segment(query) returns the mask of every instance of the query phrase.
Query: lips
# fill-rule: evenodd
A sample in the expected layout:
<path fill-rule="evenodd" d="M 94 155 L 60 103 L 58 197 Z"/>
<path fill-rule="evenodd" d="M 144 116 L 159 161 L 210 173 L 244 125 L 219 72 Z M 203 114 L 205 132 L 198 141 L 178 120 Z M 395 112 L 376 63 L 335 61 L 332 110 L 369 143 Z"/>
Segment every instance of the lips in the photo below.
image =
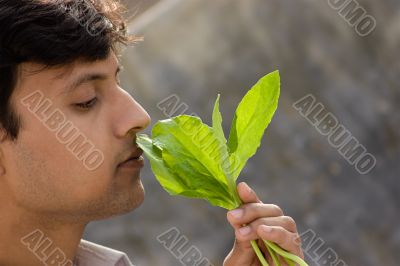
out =
<path fill-rule="evenodd" d="M 143 155 L 142 157 L 143 151 L 140 149 L 138 149 L 127 156 L 127 158 L 120 163 L 118 165 L 119 168 L 140 168 L 144 166 L 144 162 Z"/>

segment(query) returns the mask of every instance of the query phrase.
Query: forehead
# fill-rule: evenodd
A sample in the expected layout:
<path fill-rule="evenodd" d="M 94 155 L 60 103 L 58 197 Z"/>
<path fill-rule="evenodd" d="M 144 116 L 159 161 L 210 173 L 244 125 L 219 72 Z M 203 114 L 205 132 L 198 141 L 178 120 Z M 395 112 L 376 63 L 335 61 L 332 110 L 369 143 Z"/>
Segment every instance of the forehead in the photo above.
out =
<path fill-rule="evenodd" d="M 106 75 L 112 75 L 119 66 L 117 57 L 111 52 L 107 59 L 90 62 L 79 60 L 73 62 L 65 65 L 53 67 L 47 67 L 41 64 L 30 62 L 21 64 L 18 71 L 18 77 L 16 86 L 16 90 L 23 90 L 28 86 L 30 90 L 35 89 L 39 89 L 44 90 L 48 87 L 53 87 L 56 85 L 60 85 L 65 84 L 77 76 L 89 72 L 95 72 L 102 73 Z M 37 88 L 32 88 L 33 86 Z"/>

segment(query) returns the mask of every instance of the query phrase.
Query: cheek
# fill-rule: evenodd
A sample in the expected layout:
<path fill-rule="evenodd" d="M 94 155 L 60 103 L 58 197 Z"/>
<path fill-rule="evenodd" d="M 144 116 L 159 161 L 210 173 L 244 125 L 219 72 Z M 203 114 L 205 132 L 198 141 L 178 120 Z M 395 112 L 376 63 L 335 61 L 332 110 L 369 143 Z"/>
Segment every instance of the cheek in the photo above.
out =
<path fill-rule="evenodd" d="M 15 172 L 14 186 L 15 190 L 14 194 L 18 197 L 21 204 L 34 209 L 59 210 L 61 205 L 67 208 L 73 208 L 83 202 L 99 198 L 103 195 L 109 186 L 110 173 L 107 173 L 106 164 L 101 165 L 99 168 L 93 171 L 89 171 L 77 157 L 63 144 L 58 141 L 54 133 L 42 126 L 36 126 L 28 131 L 21 131 L 19 138 L 14 150 L 14 155 L 12 159 L 14 163 L 13 169 Z"/>
<path fill-rule="evenodd" d="M 61 191 L 58 189 L 61 187 L 57 178 L 61 174 L 63 169 L 57 169 L 51 165 L 48 155 L 39 149 L 37 143 L 31 144 L 20 139 L 14 148 L 14 154 L 12 159 L 15 164 L 11 165 L 10 174 L 13 179 L 13 184 L 14 194 L 19 204 L 26 208 L 35 209 L 46 209 L 50 208 L 52 204 L 56 204 L 57 200 L 56 197 L 62 197 Z"/>
<path fill-rule="evenodd" d="M 65 111 L 66 120 L 71 122 L 77 131 L 72 134 L 70 138 L 60 140 L 60 130 L 53 131 L 48 128 L 45 123 L 24 107 L 20 107 L 19 112 L 23 118 L 23 123 L 10 163 L 16 176 L 13 180 L 14 193 L 28 204 L 31 202 L 37 206 L 57 207 L 64 206 L 71 208 L 85 202 L 97 200 L 105 195 L 113 185 L 114 170 L 112 154 L 116 154 L 108 131 L 102 129 L 109 128 L 102 124 L 105 120 L 100 118 L 96 121 L 92 121 L 86 116 L 77 117 Z M 71 145 L 77 134 L 81 134 L 86 139 L 92 143 L 94 148 L 99 150 L 104 158 L 96 169 L 89 169 L 75 151 L 78 147 Z M 92 126 L 96 124 L 96 129 Z"/>
<path fill-rule="evenodd" d="M 107 129 L 111 128 L 105 124 L 106 118 L 101 113 L 94 121 L 84 116 L 70 120 L 78 130 L 79 134 L 84 137 L 79 139 L 82 146 L 89 147 L 81 154 L 86 154 L 80 159 L 76 157 L 76 151 L 79 151 L 78 145 L 73 144 L 79 142 L 71 141 L 70 140 L 69 145 L 63 145 L 64 150 L 67 150 L 67 156 L 73 161 L 72 163 L 78 166 L 80 175 L 75 178 L 75 182 L 81 184 L 79 188 L 79 195 L 89 191 L 93 194 L 100 194 L 104 195 L 104 192 L 112 187 L 115 175 L 116 168 L 115 170 L 116 159 L 114 154 L 119 154 L 115 144 L 112 133 Z M 92 161 L 96 161 L 93 168 L 84 158 L 96 158 Z M 99 155 L 93 157 L 87 156 L 91 154 Z M 97 151 L 94 153 L 90 152 L 92 151 Z"/>

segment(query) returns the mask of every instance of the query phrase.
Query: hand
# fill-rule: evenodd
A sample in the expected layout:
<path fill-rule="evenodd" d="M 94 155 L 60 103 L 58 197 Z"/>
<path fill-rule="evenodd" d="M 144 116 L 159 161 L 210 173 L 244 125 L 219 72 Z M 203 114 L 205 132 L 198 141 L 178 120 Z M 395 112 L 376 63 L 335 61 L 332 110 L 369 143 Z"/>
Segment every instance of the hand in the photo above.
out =
<path fill-rule="evenodd" d="M 227 218 L 229 222 L 235 230 L 235 240 L 233 248 L 224 261 L 224 266 L 261 266 L 261 265 L 250 243 L 251 240 L 256 240 L 261 251 L 266 255 L 266 259 L 270 265 L 275 266 L 262 240 L 260 239 L 268 240 L 277 244 L 282 248 L 299 257 L 305 259 L 301 247 L 301 241 L 297 230 L 295 221 L 290 217 L 284 216 L 283 212 L 278 206 L 270 204 L 262 204 L 255 192 L 245 183 L 243 182 L 238 184 L 238 192 L 241 199 L 244 203 L 241 207 L 227 213 Z M 282 260 L 281 264 L 287 266 L 287 264 Z"/>

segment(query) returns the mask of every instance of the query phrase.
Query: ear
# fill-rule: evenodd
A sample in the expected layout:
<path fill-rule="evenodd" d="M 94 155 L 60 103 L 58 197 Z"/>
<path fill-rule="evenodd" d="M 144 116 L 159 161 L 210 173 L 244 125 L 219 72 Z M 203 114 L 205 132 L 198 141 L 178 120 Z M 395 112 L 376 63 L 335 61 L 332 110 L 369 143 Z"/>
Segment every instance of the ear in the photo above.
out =
<path fill-rule="evenodd" d="M 0 125 L 0 144 L 3 143 L 6 138 L 7 134 L 3 127 Z"/>
<path fill-rule="evenodd" d="M 1 161 L 0 164 L 0 177 L 4 175 L 6 172 L 4 167 Z"/>
<path fill-rule="evenodd" d="M 6 171 L 5 172 L 4 161 L 4 154 L 3 150 L 5 139 L 6 141 L 7 134 L 3 127 L 0 124 L 0 176 L 4 175 Z"/>

